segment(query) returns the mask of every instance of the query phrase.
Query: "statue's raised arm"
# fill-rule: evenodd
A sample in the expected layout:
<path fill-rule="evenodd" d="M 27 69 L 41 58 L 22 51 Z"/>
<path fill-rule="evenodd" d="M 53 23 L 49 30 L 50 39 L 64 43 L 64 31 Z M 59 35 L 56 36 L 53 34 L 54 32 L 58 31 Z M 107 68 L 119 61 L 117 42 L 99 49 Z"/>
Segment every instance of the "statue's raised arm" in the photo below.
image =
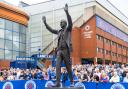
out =
<path fill-rule="evenodd" d="M 43 15 L 42 19 L 46 27 L 51 33 L 58 34 L 58 30 L 53 29 L 48 25 L 46 21 L 46 17 L 44 16 Z"/>
<path fill-rule="evenodd" d="M 73 26 L 71 15 L 70 17 L 68 10 L 68 6 L 69 5 L 65 4 L 64 10 L 66 14 L 68 22 L 67 30 L 71 31 L 72 30 L 72 26 Z"/>

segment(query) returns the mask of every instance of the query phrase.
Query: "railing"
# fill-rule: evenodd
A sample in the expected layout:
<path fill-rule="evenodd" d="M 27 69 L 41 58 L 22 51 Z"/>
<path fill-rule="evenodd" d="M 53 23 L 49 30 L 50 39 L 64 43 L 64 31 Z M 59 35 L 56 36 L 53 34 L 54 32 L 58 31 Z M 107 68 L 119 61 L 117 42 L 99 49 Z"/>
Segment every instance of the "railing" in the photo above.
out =
<path fill-rule="evenodd" d="M 38 60 L 37 61 L 37 66 L 41 69 L 42 69 L 46 66 Z"/>
<path fill-rule="evenodd" d="M 48 44 L 42 51 L 43 54 L 48 54 L 54 49 L 53 46 L 53 44 L 56 49 L 58 38 L 57 40 L 57 36 L 53 41 Z"/>

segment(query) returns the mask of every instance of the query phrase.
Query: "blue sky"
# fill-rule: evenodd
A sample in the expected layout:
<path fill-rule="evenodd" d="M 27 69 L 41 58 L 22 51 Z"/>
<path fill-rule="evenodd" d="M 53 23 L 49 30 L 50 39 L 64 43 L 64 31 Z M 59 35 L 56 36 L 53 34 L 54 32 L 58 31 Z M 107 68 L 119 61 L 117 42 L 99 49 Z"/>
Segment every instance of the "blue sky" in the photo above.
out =
<path fill-rule="evenodd" d="M 107 0 L 109 1 L 119 9 L 124 15 L 128 17 L 128 0 Z M 23 1 L 29 4 L 33 4 L 41 2 L 47 1 L 49 0 L 4 0 L 12 4 L 17 5 L 18 5 L 19 1 Z"/>

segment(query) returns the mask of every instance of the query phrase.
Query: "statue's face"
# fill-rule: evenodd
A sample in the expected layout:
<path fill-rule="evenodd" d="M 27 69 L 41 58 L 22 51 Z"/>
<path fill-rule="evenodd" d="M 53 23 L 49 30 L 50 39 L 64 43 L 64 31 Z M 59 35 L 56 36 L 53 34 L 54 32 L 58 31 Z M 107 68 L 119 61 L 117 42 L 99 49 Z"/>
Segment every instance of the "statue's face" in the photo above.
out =
<path fill-rule="evenodd" d="M 61 20 L 60 25 L 60 26 L 63 30 L 67 25 L 67 24 L 66 20 Z"/>

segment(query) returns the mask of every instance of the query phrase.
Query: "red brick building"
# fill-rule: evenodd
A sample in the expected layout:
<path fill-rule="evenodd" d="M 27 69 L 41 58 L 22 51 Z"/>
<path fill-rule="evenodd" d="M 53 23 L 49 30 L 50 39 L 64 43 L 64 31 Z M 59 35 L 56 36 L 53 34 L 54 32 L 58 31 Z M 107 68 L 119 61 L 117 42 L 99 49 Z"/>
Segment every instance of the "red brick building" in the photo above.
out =
<path fill-rule="evenodd" d="M 104 19 L 100 16 L 96 15 L 93 15 L 90 19 L 81 26 L 79 27 L 75 27 L 72 32 L 73 51 L 72 54 L 73 64 L 91 63 L 100 63 L 107 64 L 116 62 L 121 63 L 128 63 L 128 34 L 122 31 L 122 30 L 115 26 L 110 23 Z"/>

